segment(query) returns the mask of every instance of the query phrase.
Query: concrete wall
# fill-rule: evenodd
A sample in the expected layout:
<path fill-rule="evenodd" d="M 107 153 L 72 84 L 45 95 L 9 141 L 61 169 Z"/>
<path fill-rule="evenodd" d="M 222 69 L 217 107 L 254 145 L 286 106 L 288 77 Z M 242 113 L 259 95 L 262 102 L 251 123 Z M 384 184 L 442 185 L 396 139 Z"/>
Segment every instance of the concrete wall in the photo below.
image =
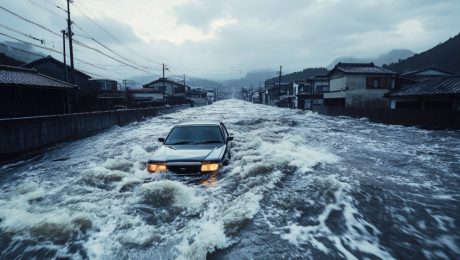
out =
<path fill-rule="evenodd" d="M 387 89 L 354 89 L 356 90 L 346 91 L 346 101 L 345 105 L 348 107 L 374 107 L 387 108 L 391 105 L 388 99 L 384 98 L 384 94 L 388 93 L 391 90 Z"/>
<path fill-rule="evenodd" d="M 86 137 L 98 132 L 116 125 L 124 125 L 136 121 L 140 121 L 146 118 L 177 111 L 177 110 L 189 107 L 189 105 L 181 105 L 177 106 L 121 110 L 101 112 L 82 113 L 62 115 L 32 117 L 5 119 L 0 119 L 0 162 L 14 159 L 26 153 L 40 149 L 57 143 Z"/>
<path fill-rule="evenodd" d="M 333 116 L 347 116 L 360 118 L 364 117 L 368 118 L 371 122 L 375 122 L 389 124 L 395 124 L 409 126 L 417 126 L 426 129 L 460 129 L 460 112 L 449 110 L 428 110 L 406 109 L 372 108 L 339 107 L 338 107 L 314 107 L 313 111 L 326 115 Z"/>

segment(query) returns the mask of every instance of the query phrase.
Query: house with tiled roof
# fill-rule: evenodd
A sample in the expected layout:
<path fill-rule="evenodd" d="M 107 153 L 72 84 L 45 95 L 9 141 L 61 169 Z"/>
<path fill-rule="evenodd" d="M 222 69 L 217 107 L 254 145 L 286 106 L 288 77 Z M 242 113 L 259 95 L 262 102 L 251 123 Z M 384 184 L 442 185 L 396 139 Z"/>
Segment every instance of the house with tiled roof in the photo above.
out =
<path fill-rule="evenodd" d="M 146 107 L 159 106 L 164 105 L 164 92 L 160 90 L 153 88 L 135 88 L 131 89 L 127 89 L 128 105 L 130 107 Z"/>
<path fill-rule="evenodd" d="M 400 75 L 403 78 L 411 79 L 412 80 L 418 82 L 428 79 L 432 79 L 433 78 L 450 76 L 453 74 L 449 72 L 444 70 L 433 67 L 426 67 L 424 68 L 418 69 L 405 72 Z"/>
<path fill-rule="evenodd" d="M 22 65 L 22 67 L 27 68 L 35 69 L 42 74 L 57 79 L 61 81 L 70 82 L 71 76 L 70 78 L 71 67 L 56 59 L 51 56 L 47 56 Z M 75 78 L 75 84 L 80 90 L 82 95 L 83 93 L 90 92 L 89 85 L 89 80 L 91 76 L 77 69 L 74 69 Z"/>
<path fill-rule="evenodd" d="M 179 104 L 186 103 L 186 93 L 190 88 L 190 87 L 181 83 L 164 78 L 160 78 L 158 79 L 144 85 L 143 84 L 143 88 L 148 88 L 153 89 L 164 92 L 164 101 L 168 104 Z"/>
<path fill-rule="evenodd" d="M 390 107 L 393 109 L 418 109 L 422 110 L 431 109 L 445 109 L 457 111 L 460 111 L 460 75 L 455 76 L 439 77 L 422 81 L 389 93 L 385 96 L 390 100 Z"/>
<path fill-rule="evenodd" d="M 343 63 L 339 62 L 327 75 L 329 79 L 329 91 L 324 94 L 324 106 L 354 107 L 389 107 L 388 99 L 383 96 L 395 88 L 396 73 L 381 67 L 376 66 L 372 63 Z"/>
<path fill-rule="evenodd" d="M 71 67 L 56 59 L 51 56 L 48 56 L 32 61 L 21 66 L 25 68 L 36 69 L 40 73 L 59 80 L 71 83 L 71 71 Z M 79 88 L 78 95 L 78 103 L 80 112 L 91 111 L 97 110 L 97 101 L 96 103 L 97 94 L 93 90 L 90 84 L 91 76 L 84 72 L 75 68 L 73 73 L 74 79 L 74 84 Z"/>
<path fill-rule="evenodd" d="M 31 116 L 50 115 L 70 113 L 73 111 L 75 104 L 75 97 L 77 90 L 76 86 L 53 78 L 42 74 L 38 72 L 34 69 L 30 69 L 0 65 L 0 118 L 28 117 Z"/>
<path fill-rule="evenodd" d="M 325 74 L 318 74 L 304 81 L 295 82 L 299 85 L 298 89 L 298 93 L 296 93 L 297 102 L 296 107 L 302 109 L 311 109 L 315 106 L 322 106 L 324 103 L 324 93 L 329 91 L 329 77 Z"/>

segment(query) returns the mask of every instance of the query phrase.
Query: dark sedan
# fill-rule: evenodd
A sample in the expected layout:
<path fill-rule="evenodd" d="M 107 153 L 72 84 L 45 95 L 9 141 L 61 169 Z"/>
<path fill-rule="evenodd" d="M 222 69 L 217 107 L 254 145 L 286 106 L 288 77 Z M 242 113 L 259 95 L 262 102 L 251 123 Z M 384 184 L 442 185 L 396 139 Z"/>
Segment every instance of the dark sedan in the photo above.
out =
<path fill-rule="evenodd" d="M 228 132 L 225 126 L 222 122 L 216 122 L 193 122 L 176 125 L 170 132 L 166 138 L 159 138 L 159 141 L 164 143 L 154 153 L 149 160 L 147 167 L 148 172 L 153 173 L 168 172 L 175 175 L 186 175 L 193 176 L 219 172 L 223 166 L 227 165 L 231 157 L 230 152 L 230 148 L 233 137 L 229 136 Z"/>

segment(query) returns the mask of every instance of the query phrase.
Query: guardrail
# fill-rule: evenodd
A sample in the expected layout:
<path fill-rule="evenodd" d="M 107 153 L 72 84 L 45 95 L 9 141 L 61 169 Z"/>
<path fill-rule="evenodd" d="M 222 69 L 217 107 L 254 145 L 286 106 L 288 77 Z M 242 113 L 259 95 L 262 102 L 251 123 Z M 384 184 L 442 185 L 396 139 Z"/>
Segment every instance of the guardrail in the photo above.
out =
<path fill-rule="evenodd" d="M 131 122 L 139 121 L 162 114 L 171 113 L 191 106 L 187 104 L 167 107 L 155 107 L 147 108 L 81 113 L 18 118 L 0 119 L 0 162 L 3 162 L 15 159 L 27 153 L 45 148 L 58 143 L 81 138 L 86 137 L 116 125 L 125 125 Z"/>

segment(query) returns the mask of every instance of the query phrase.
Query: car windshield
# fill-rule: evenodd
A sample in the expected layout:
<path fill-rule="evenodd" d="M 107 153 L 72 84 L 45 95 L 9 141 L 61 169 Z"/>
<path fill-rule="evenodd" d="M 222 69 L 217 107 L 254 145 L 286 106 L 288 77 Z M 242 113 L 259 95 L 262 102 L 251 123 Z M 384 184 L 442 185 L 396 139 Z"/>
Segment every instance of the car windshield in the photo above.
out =
<path fill-rule="evenodd" d="M 222 134 L 218 126 L 180 126 L 178 127 L 174 127 L 170 133 L 165 141 L 166 145 L 191 144 L 204 144 L 223 143 L 223 139 Z"/>

